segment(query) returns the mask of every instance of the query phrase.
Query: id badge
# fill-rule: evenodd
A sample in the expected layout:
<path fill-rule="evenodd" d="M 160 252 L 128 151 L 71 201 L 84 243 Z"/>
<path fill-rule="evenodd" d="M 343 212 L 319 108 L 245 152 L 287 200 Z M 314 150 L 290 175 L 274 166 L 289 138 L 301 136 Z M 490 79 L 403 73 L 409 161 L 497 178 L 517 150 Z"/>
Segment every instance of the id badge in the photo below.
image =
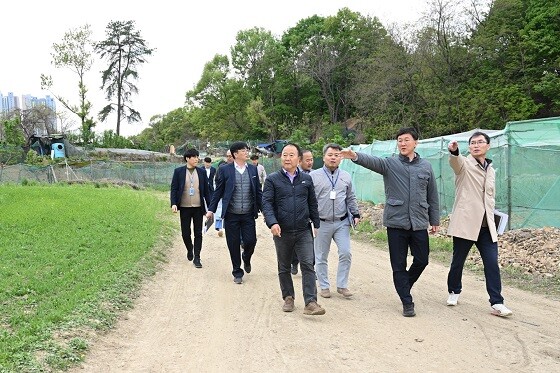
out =
<path fill-rule="evenodd" d="M 192 187 L 190 187 L 189 191 L 189 195 L 192 196 L 195 194 L 195 189 Z"/>
<path fill-rule="evenodd" d="M 330 193 L 330 199 L 333 200 L 336 198 L 336 191 L 334 190 L 333 189 Z"/>

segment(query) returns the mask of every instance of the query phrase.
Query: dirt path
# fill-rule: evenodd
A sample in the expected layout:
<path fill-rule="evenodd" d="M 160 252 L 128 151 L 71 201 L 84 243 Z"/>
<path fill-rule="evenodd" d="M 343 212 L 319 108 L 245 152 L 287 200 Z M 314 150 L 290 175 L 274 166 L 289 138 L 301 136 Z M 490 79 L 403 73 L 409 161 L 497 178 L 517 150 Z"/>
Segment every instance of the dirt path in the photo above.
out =
<path fill-rule="evenodd" d="M 147 284 L 134 309 L 126 313 L 115 329 L 94 343 L 83 365 L 72 371 L 78 372 L 273 372 L 319 371 L 330 372 L 406 372 L 417 371 L 440 372 L 560 372 L 560 320 L 558 313 L 560 302 L 507 287 L 503 291 L 506 303 L 515 313 L 510 319 L 491 316 L 483 279 L 472 275 L 464 275 L 464 290 L 457 308 L 445 306 L 447 267 L 431 262 L 413 290 L 417 314 L 413 319 L 401 316 L 401 305 L 392 284 L 388 254 L 368 244 L 353 242 L 353 261 L 349 288 L 356 294 L 351 301 L 336 295 L 329 299 L 318 299 L 327 311 L 325 316 L 304 316 L 301 295 L 301 275 L 295 276 L 297 310 L 289 314 L 281 311 L 282 302 L 277 278 L 275 252 L 269 231 L 258 218 L 258 243 L 252 263 L 254 271 L 244 277 L 244 285 L 235 285 L 232 280 L 230 262 L 224 238 L 219 238 L 213 229 L 204 237 L 202 263 L 204 267 L 198 270 L 186 260 L 184 247 L 179 237 L 170 253 L 169 264 Z M 336 251 L 333 245 L 330 258 L 331 283 L 335 283 Z"/>

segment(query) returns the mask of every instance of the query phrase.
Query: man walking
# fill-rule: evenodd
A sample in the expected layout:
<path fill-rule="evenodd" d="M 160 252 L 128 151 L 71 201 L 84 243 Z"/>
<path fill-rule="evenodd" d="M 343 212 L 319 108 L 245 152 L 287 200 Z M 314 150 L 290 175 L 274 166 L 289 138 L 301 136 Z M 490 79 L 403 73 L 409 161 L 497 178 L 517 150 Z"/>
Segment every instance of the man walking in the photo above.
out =
<path fill-rule="evenodd" d="M 358 224 L 360 216 L 357 201 L 352 186 L 351 175 L 347 172 L 338 168 L 341 161 L 340 153 L 343 148 L 337 144 L 330 143 L 323 146 L 323 156 L 324 166 L 320 169 L 315 170 L 310 173 L 313 181 L 318 202 L 321 225 L 315 243 L 315 262 L 318 282 L 321 289 L 319 294 L 326 299 L 331 297 L 328 275 L 328 257 L 332 240 L 336 243 L 338 249 L 337 292 L 349 299 L 353 294 L 348 288 L 348 281 L 351 264 L 350 231 L 351 224 Z"/>
<path fill-rule="evenodd" d="M 439 213 L 439 201 L 435 177 L 430 163 L 419 156 L 415 151 L 418 141 L 418 134 L 414 128 L 403 128 L 398 131 L 396 138 L 399 151 L 399 156 L 382 158 L 346 149 L 341 152 L 342 156 L 350 159 L 362 166 L 383 175 L 386 194 L 386 201 L 383 217 L 383 223 L 387 228 L 388 244 L 394 285 L 403 305 L 403 316 L 408 317 L 416 316 L 411 290 L 412 287 L 428 264 L 429 254 L 429 248 L 428 227 L 433 234 L 438 231 L 440 222 Z M 409 247 L 414 260 L 407 271 L 407 256 Z"/>
<path fill-rule="evenodd" d="M 301 151 L 302 153 L 301 159 L 298 166 L 298 171 L 308 174 L 312 171 L 313 161 L 312 151 L 305 149 Z M 294 251 L 294 255 L 292 260 L 291 273 L 295 276 L 298 272 L 298 267 L 299 261 L 296 253 Z"/>
<path fill-rule="evenodd" d="M 489 301 L 492 308 L 492 313 L 499 316 L 509 316 L 513 313 L 504 304 L 504 299 L 501 294 L 501 279 L 498 261 L 498 253 L 497 234 L 494 219 L 495 195 L 495 172 L 491 160 L 486 158 L 486 154 L 490 147 L 490 138 L 486 133 L 476 132 L 469 139 L 469 154 L 466 158 L 460 154 L 457 141 L 451 141 L 448 146 L 450 154 L 449 163 L 455 174 L 455 199 L 447 233 L 453 237 L 453 255 L 447 281 L 449 295 L 446 305 L 453 306 L 457 305 L 459 296 L 462 290 L 462 274 L 465 261 L 473 244 L 478 248 L 483 262 L 487 291 L 490 297 Z"/>
<path fill-rule="evenodd" d="M 301 160 L 299 164 L 299 169 L 305 173 L 309 173 L 314 170 L 312 169 L 314 160 L 312 152 L 309 150 L 305 149 L 303 150 L 302 151 L 302 155 Z"/>
<path fill-rule="evenodd" d="M 251 258 L 257 242 L 255 220 L 262 209 L 262 192 L 256 167 L 251 164 L 247 164 L 248 156 L 248 145 L 243 142 L 236 142 L 231 145 L 230 150 L 233 159 L 232 163 L 220 167 L 216 179 L 216 185 L 206 217 L 211 218 L 216 210 L 220 199 L 222 199 L 222 212 L 221 216 L 224 220 L 224 226 L 226 234 L 226 240 L 233 268 L 232 272 L 235 284 L 242 284 L 244 273 L 251 273 Z M 241 243 L 241 237 L 243 238 L 244 250 L 242 256 L 240 247 Z M 244 270 L 240 268 L 242 258 L 244 263 Z"/>
<path fill-rule="evenodd" d="M 216 168 L 212 166 L 212 159 L 209 157 L 205 157 L 204 160 L 204 166 L 208 180 L 208 184 L 210 188 L 210 191 L 213 192 L 214 188 L 214 183 L 216 172 Z"/>
<path fill-rule="evenodd" d="M 184 154 L 184 158 L 186 165 L 175 169 L 172 180 L 170 193 L 171 207 L 173 213 L 180 212 L 180 217 L 182 237 L 187 250 L 187 259 L 192 262 L 196 268 L 202 268 L 200 257 L 202 242 L 202 235 L 203 217 L 206 211 L 206 207 L 210 201 L 210 190 L 205 171 L 197 166 L 199 158 L 199 152 L 195 149 L 188 149 Z M 191 222 L 194 230 L 194 245 L 191 236 Z"/>
<path fill-rule="evenodd" d="M 321 315 L 326 312 L 317 302 L 317 292 L 313 262 L 313 235 L 310 220 L 314 223 L 315 227 L 319 227 L 320 223 L 316 197 L 312 180 L 310 176 L 298 170 L 298 165 L 301 155 L 301 150 L 298 145 L 289 143 L 284 146 L 281 155 L 282 169 L 269 175 L 265 182 L 263 193 L 263 214 L 267 225 L 271 230 L 276 249 L 278 265 L 278 274 L 282 296 L 284 303 L 283 312 L 292 312 L 295 308 L 294 300 L 295 294 L 292 277 L 290 270 L 292 258 L 296 252 L 301 261 L 303 297 L 305 303 L 304 314 L 311 315 Z"/>
<path fill-rule="evenodd" d="M 220 200 L 217 207 L 215 214 L 215 221 L 214 225 L 219 237 L 223 237 L 223 229 L 222 208 L 222 201 Z M 221 161 L 218 166 L 218 169 L 215 176 L 215 180 L 214 187 L 217 183 L 217 181 L 220 176 L 220 170 L 223 165 L 229 164 L 233 163 L 233 158 L 229 149 L 228 149 L 226 153 L 226 158 Z"/>
<path fill-rule="evenodd" d="M 250 157 L 252 163 L 256 168 L 257 166 L 257 171 L 261 185 L 264 185 L 267 175 L 266 171 L 263 165 L 259 163 L 259 156 L 255 154 Z"/>

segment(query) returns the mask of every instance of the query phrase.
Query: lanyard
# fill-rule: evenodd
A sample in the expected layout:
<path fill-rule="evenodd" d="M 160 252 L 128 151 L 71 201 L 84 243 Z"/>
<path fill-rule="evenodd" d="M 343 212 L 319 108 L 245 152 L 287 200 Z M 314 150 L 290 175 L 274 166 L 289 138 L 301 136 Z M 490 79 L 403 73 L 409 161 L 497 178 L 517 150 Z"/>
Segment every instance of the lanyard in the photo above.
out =
<path fill-rule="evenodd" d="M 338 180 L 339 174 L 341 173 L 337 173 L 336 181 L 335 179 L 333 183 L 332 178 L 334 177 L 329 176 L 329 175 L 325 169 L 324 167 L 323 170 L 325 173 L 332 186 L 332 190 L 335 190 L 335 186 Z"/>
<path fill-rule="evenodd" d="M 196 168 L 191 174 L 190 170 L 187 169 L 187 174 L 190 180 L 190 186 L 192 189 L 194 182 L 194 172 L 196 172 Z"/>

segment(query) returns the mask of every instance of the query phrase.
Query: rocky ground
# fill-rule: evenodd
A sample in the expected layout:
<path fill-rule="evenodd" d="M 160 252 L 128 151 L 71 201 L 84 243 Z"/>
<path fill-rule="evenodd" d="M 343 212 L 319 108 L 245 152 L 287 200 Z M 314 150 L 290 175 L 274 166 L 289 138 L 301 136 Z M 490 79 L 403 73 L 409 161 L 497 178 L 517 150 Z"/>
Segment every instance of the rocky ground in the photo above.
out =
<path fill-rule="evenodd" d="M 553 227 L 546 227 L 542 228 L 530 229 L 526 228 L 507 231 L 499 237 L 499 260 L 501 267 L 510 266 L 521 269 L 525 274 L 550 278 L 560 276 L 560 229 Z M 382 224 L 383 205 L 374 205 L 367 203 L 361 203 L 360 209 L 364 218 L 369 220 L 374 228 L 383 229 Z M 472 254 L 469 256 L 468 260 L 476 264 L 481 264 L 480 256 L 473 247 Z M 445 235 L 448 220 L 443 218 L 440 235 Z"/>

